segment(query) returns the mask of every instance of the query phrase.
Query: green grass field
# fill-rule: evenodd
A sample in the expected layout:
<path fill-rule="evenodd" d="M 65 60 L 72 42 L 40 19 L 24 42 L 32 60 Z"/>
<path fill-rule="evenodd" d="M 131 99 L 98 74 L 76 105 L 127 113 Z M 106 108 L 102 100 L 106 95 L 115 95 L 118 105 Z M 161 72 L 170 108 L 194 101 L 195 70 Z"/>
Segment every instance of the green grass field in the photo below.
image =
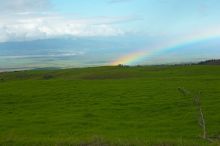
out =
<path fill-rule="evenodd" d="M 60 146 L 71 145 L 129 145 L 140 146 L 144 145 L 149 146 L 204 146 L 209 145 L 218 146 L 220 143 L 216 138 L 213 142 L 208 142 L 200 138 L 202 132 L 198 124 L 198 115 L 192 101 L 192 98 L 182 96 L 178 91 L 178 87 L 182 87 L 195 93 L 201 92 L 201 99 L 207 125 L 208 135 L 211 137 L 220 137 L 220 66 L 196 66 L 160 66 L 138 67 L 102 67 L 45 71 L 25 71 L 4 73 L 0 73 L 0 145 L 10 145 L 45 146 L 56 145 Z"/>

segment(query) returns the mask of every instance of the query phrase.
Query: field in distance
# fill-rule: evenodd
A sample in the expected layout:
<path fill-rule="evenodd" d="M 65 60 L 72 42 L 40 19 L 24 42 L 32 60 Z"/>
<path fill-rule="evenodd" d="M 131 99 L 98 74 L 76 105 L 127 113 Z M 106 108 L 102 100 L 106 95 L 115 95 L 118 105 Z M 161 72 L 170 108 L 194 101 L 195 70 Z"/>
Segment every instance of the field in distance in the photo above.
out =
<path fill-rule="evenodd" d="M 152 66 L 122 67 L 118 66 L 110 67 L 101 67 L 74 69 L 56 70 L 37 70 L 0 73 L 0 145 L 46 145 L 81 145 L 85 146 L 102 145 L 135 145 L 140 146 L 144 145 L 148 146 L 193 146 L 220 145 L 219 139 L 220 137 L 220 66 L 202 65 L 192 65 L 190 66 Z M 198 114 L 191 98 L 182 96 L 177 89 L 180 87 L 191 91 L 195 94 L 201 91 L 201 100 L 207 126 L 208 136 L 212 138 L 213 142 L 206 141 L 201 139 L 202 131 L 198 124 Z"/>

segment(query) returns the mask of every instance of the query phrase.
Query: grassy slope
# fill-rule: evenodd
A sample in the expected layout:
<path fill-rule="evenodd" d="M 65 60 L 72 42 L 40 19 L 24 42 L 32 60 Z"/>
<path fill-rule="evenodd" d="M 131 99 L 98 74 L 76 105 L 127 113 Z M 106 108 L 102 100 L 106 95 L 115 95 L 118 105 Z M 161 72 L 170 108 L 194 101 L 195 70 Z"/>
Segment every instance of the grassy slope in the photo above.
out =
<path fill-rule="evenodd" d="M 192 103 L 192 99 L 184 97 L 178 92 L 177 87 L 183 87 L 195 92 L 202 91 L 202 103 L 205 113 L 209 135 L 220 135 L 220 117 L 219 113 L 220 109 L 220 66 L 169 66 L 165 67 L 155 66 L 153 67 L 105 67 L 74 69 L 51 71 L 29 71 L 6 73 L 0 73 L 0 144 L 14 145 L 34 145 L 32 144 L 46 145 L 84 143 L 93 139 L 102 139 L 110 143 L 129 144 L 134 143 L 138 145 L 142 145 L 152 143 L 161 143 L 195 145 L 208 145 L 208 143 L 204 142 L 198 138 L 201 132 L 197 122 L 197 114 Z"/>

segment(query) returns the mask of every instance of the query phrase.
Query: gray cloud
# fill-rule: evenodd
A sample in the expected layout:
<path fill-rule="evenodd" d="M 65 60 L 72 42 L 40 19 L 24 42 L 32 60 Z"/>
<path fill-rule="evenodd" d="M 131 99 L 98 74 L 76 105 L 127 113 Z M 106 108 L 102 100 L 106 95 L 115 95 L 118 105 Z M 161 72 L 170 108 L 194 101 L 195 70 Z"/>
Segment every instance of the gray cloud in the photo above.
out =
<path fill-rule="evenodd" d="M 29 12 L 40 11 L 45 10 L 52 7 L 52 5 L 50 1 L 51 0 L 0 0 L 0 12 L 12 13 L 16 13 Z"/>
<path fill-rule="evenodd" d="M 123 18 L 105 17 L 83 18 L 79 19 L 73 18 L 66 18 L 60 15 L 56 14 L 47 14 L 41 15 L 25 14 L 19 15 L 21 14 L 16 14 L 9 17 L 2 16 L 0 15 L 0 22 L 0 42 L 13 41 L 42 39 L 59 37 L 66 36 L 76 36 L 80 37 L 93 36 L 115 36 L 124 34 L 124 32 L 119 28 L 115 26 L 114 27 L 115 23 L 120 23 L 128 21 L 131 21 L 130 18 Z"/>
<path fill-rule="evenodd" d="M 115 36 L 122 35 L 126 33 L 118 24 L 130 22 L 139 20 L 140 19 L 133 16 L 124 16 L 112 17 L 108 16 L 98 17 L 91 17 L 87 18 L 83 17 L 73 17 L 75 16 L 67 17 L 53 11 L 53 7 L 49 0 L 0 0 L 1 5 L 0 6 L 0 42 L 15 41 L 20 41 L 41 39 L 52 38 L 66 36 L 86 37 L 89 36 Z M 118 2 L 129 1 L 131 0 L 111 0 L 112 3 Z"/>

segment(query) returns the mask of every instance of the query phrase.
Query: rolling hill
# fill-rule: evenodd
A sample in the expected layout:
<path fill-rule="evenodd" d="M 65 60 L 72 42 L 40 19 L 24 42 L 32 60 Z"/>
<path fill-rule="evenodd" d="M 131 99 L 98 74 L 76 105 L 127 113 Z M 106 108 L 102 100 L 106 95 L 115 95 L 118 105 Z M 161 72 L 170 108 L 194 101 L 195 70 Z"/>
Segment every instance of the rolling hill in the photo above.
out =
<path fill-rule="evenodd" d="M 219 114 L 220 108 L 220 66 L 198 65 L 190 66 L 162 66 L 130 67 L 121 67 L 117 66 L 107 67 L 82 68 L 59 70 L 39 70 L 8 72 L 0 73 L 0 145 L 26 145 L 28 146 L 33 145 L 38 146 L 61 145 L 96 146 L 107 145 L 168 146 L 198 146 L 219 145 L 220 125 L 220 118 Z M 190 97 L 185 97 L 180 94 L 178 90 L 179 87 L 184 88 L 196 94 L 201 91 L 201 99 L 207 125 L 208 136 L 213 139 L 213 142 L 206 141 L 201 138 L 201 129 L 198 124 L 198 118 L 196 110 Z"/>

